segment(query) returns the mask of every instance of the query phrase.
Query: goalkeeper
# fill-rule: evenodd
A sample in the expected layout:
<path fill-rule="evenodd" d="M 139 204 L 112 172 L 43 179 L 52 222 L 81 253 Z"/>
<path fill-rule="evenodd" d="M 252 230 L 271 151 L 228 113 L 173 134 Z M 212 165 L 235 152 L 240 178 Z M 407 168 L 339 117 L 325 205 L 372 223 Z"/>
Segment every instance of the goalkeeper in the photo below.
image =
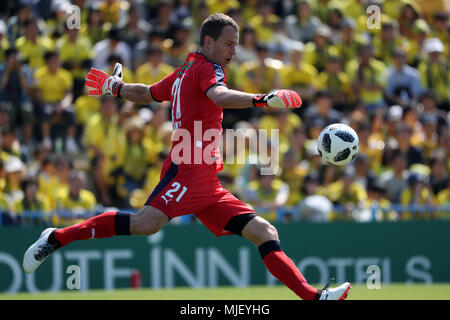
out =
<path fill-rule="evenodd" d="M 109 95 L 143 104 L 153 101 L 170 101 L 172 106 L 173 140 L 172 149 L 163 166 L 160 181 L 138 214 L 116 211 L 106 212 L 76 225 L 60 229 L 50 228 L 44 230 L 40 237 L 25 253 L 23 267 L 26 272 L 32 272 L 55 250 L 77 240 L 111 237 L 117 235 L 149 235 L 158 232 L 171 218 L 192 213 L 215 235 L 237 234 L 247 239 L 257 246 L 262 259 L 268 270 L 302 299 L 345 299 L 350 288 L 348 281 L 337 288 L 329 289 L 327 284 L 324 289 L 319 290 L 309 285 L 294 263 L 282 250 L 276 228 L 260 216 L 220 185 L 217 174 L 223 167 L 217 146 L 222 130 L 223 108 L 271 107 L 278 108 L 299 108 L 302 101 L 296 92 L 289 90 L 279 90 L 269 94 L 251 94 L 228 89 L 226 85 L 226 75 L 224 69 L 234 57 L 238 38 L 239 27 L 234 20 L 224 14 L 214 14 L 203 22 L 200 32 L 200 48 L 198 52 L 190 52 L 181 66 L 159 82 L 151 85 L 122 83 L 122 66 L 117 63 L 112 76 L 92 68 L 86 79 L 86 83 L 91 89 L 89 95 Z M 206 132 L 213 132 L 215 145 L 207 144 L 212 138 L 203 138 Z M 200 123 L 202 131 L 200 138 L 194 134 L 194 130 Z M 195 154 L 202 154 L 199 162 Z M 189 133 L 177 137 L 180 132 Z"/>

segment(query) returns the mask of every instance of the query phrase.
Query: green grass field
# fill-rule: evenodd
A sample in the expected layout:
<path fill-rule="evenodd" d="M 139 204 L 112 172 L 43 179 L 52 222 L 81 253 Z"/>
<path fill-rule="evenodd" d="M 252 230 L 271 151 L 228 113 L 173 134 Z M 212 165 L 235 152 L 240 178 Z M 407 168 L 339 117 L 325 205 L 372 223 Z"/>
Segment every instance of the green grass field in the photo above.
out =
<path fill-rule="evenodd" d="M 33 299 L 44 300 L 50 299 L 67 300 L 75 299 L 86 300 L 125 300 L 129 299 L 134 300 L 289 300 L 298 298 L 290 290 L 282 286 L 266 287 L 268 286 L 254 286 L 246 288 L 224 287 L 201 289 L 183 288 L 154 290 L 152 289 L 120 289 L 112 291 L 98 290 L 92 290 L 88 292 L 72 291 L 67 291 L 59 293 L 47 293 L 35 294 L 23 293 L 12 295 L 0 294 L 0 300 L 10 300 L 14 299 L 29 300 Z M 398 284 L 382 285 L 381 289 L 376 289 L 370 290 L 364 285 L 353 285 L 348 300 L 450 300 L 450 283 L 428 285 L 416 284 L 410 285 Z"/>

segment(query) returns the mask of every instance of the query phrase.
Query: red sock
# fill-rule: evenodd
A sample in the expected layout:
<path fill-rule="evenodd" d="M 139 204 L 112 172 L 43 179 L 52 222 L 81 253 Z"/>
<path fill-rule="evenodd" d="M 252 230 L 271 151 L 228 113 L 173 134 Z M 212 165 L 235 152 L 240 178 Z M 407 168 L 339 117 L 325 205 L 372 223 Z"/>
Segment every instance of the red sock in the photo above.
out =
<path fill-rule="evenodd" d="M 318 293 L 318 290 L 307 283 L 307 281 L 294 263 L 282 250 L 277 241 L 269 241 L 260 246 L 260 252 L 263 257 L 264 263 L 273 276 L 279 280 L 301 298 L 305 300 L 315 300 Z M 265 246 L 267 250 L 269 246 L 270 248 L 277 244 L 279 249 L 273 250 L 263 255 L 264 251 L 261 250 L 262 246 Z"/>
<path fill-rule="evenodd" d="M 105 238 L 123 234 L 129 234 L 129 214 L 115 211 L 109 211 L 111 212 L 106 212 L 91 218 L 78 224 L 64 228 L 55 230 L 54 234 L 54 238 L 58 241 L 60 246 L 62 247 L 76 240 L 84 240 L 96 238 Z"/>

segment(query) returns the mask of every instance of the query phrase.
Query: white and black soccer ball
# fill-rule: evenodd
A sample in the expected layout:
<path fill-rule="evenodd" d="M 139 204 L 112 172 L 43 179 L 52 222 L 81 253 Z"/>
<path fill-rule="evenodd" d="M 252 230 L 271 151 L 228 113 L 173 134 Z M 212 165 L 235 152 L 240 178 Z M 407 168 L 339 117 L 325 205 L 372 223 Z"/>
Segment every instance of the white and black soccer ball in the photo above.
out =
<path fill-rule="evenodd" d="M 359 151 L 359 139 L 357 134 L 350 126 L 340 123 L 334 123 L 324 128 L 319 135 L 317 145 L 319 154 L 323 160 L 331 164 L 340 166 L 345 165 L 352 161 L 357 155 Z"/>

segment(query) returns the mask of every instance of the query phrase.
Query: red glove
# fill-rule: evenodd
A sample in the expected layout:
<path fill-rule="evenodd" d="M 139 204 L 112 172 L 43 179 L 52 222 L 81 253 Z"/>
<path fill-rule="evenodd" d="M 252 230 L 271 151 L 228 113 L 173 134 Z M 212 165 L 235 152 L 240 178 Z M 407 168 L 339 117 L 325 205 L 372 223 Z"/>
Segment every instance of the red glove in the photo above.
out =
<path fill-rule="evenodd" d="M 279 90 L 273 92 L 269 94 L 260 94 L 256 95 L 253 99 L 253 105 L 256 107 L 262 107 L 285 108 L 298 108 L 302 105 L 302 101 L 300 97 L 296 91 L 283 89 Z"/>
<path fill-rule="evenodd" d="M 122 66 L 120 63 L 116 63 L 112 76 L 108 76 L 105 72 L 92 68 L 86 77 L 86 85 L 95 89 L 96 90 L 89 90 L 89 95 L 97 96 L 100 95 L 108 95 L 112 96 L 117 97 L 120 89 L 123 84 L 122 79 Z"/>

